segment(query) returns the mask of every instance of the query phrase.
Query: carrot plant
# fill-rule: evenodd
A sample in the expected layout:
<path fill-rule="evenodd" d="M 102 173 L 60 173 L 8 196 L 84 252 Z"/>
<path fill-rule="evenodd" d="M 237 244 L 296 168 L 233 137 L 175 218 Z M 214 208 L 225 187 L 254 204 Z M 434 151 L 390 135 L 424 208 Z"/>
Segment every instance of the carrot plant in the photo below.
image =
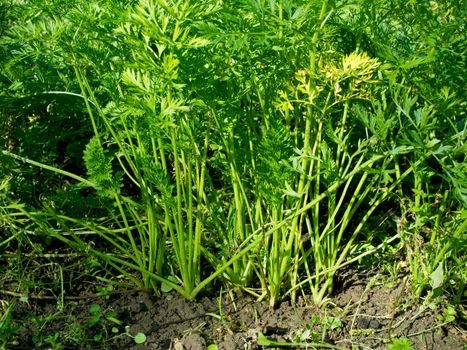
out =
<path fill-rule="evenodd" d="M 462 97 L 430 77 L 443 71 L 431 64 L 439 57 L 450 61 L 456 68 L 463 49 L 459 40 L 445 41 L 463 25 L 454 9 L 444 4 L 412 5 L 414 13 L 402 8 L 399 0 L 367 2 L 246 1 L 224 2 L 205 0 L 74 1 L 67 10 L 57 0 L 13 2 L 2 25 L 2 52 L 12 52 L 11 59 L 0 56 L 2 126 L 4 130 L 1 177 L 10 178 L 12 206 L 2 205 L 1 220 L 30 217 L 40 230 L 84 252 L 98 256 L 138 286 L 156 291 L 173 289 L 190 299 L 216 280 L 243 289 L 274 306 L 286 296 L 295 302 L 298 292 L 309 294 L 316 304 L 322 304 L 332 290 L 336 271 L 356 260 L 356 246 L 365 247 L 366 233 L 376 221 L 387 219 L 387 206 L 400 217 L 391 234 L 378 234 L 378 247 L 400 238 L 408 253 L 415 291 L 419 296 L 450 261 L 457 261 L 463 236 L 462 210 L 465 205 L 465 116 L 462 112 Z M 432 25 L 430 34 L 424 29 L 422 18 L 436 18 L 447 25 L 442 28 Z M 459 88 L 461 78 L 442 75 L 443 84 Z M 58 135 L 55 125 L 79 129 Z M 16 15 L 30 18 L 23 27 Z M 69 138 L 79 138 L 78 146 L 67 143 Z M 422 82 L 426 77 L 436 89 Z M 362 257 L 375 250 L 361 251 Z"/>
<path fill-rule="evenodd" d="M 190 298 L 196 295 L 194 291 L 201 279 L 201 239 L 203 232 L 203 219 L 206 214 L 204 189 L 206 173 L 206 154 L 209 138 L 207 131 L 202 129 L 206 125 L 187 114 L 191 109 L 183 95 L 183 84 L 177 82 L 179 61 L 173 51 L 176 46 L 200 47 L 204 43 L 195 37 L 187 37 L 188 29 L 183 27 L 184 16 L 191 10 L 180 2 L 178 7 L 169 7 L 151 1 L 143 2 L 128 14 L 130 21 L 122 25 L 116 32 L 132 46 L 127 66 L 122 73 L 121 99 L 108 104 L 105 110 L 101 108 L 83 70 L 76 65 L 76 75 L 86 100 L 93 102 L 87 106 L 96 137 L 88 144 L 85 154 L 86 166 L 96 189 L 103 196 L 111 196 L 118 209 L 116 219 L 118 229 L 105 232 L 102 237 L 131 259 L 143 276 L 144 286 L 159 290 L 159 285 L 154 281 L 154 277 Z M 112 170 L 112 157 L 118 164 L 123 176 L 136 187 L 139 199 L 138 204 L 120 193 L 120 178 Z M 116 148 L 106 156 L 103 146 L 105 141 Z M 173 254 L 172 265 L 166 265 L 167 254 Z M 147 41 L 136 41 L 137 35 L 145 35 Z M 166 251 L 166 239 L 170 239 L 170 250 Z M 127 234 L 125 240 L 120 238 L 120 232 Z M 114 115 L 114 121 L 109 121 L 108 115 Z M 153 46 L 148 46 L 148 41 L 153 41 Z M 152 67 L 152 71 L 146 71 L 147 67 Z M 98 124 L 103 125 L 103 130 L 99 129 Z M 172 279 L 163 278 L 170 275 Z"/>

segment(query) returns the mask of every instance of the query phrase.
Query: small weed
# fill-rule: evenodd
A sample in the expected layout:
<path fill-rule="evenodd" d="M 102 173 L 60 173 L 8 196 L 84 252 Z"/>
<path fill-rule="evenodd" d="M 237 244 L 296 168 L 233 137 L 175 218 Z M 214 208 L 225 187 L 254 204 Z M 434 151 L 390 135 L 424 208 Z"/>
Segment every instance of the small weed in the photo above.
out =
<path fill-rule="evenodd" d="M 133 339 L 136 344 L 141 344 L 146 341 L 146 337 L 144 333 L 139 332 L 133 336 L 130 332 L 130 326 L 126 324 L 122 333 L 118 327 L 123 325 L 123 322 L 119 319 L 114 311 L 108 311 L 103 313 L 100 304 L 92 304 L 89 308 L 90 318 L 86 324 L 86 329 L 89 331 L 93 330 L 96 332 L 93 337 L 93 341 L 98 342 L 107 342 L 122 336 L 127 336 Z M 115 334 L 110 338 L 109 334 Z M 97 330 L 93 329 L 97 327 Z M 110 327 L 110 332 L 108 331 Z"/>
<path fill-rule="evenodd" d="M 89 308 L 89 312 L 91 316 L 86 324 L 85 328 L 89 331 L 95 332 L 93 336 L 93 340 L 98 342 L 101 341 L 107 337 L 109 333 L 109 327 L 112 334 L 118 333 L 119 329 L 115 326 L 120 326 L 124 323 L 119 320 L 114 312 L 110 311 L 103 313 L 99 304 L 92 304 Z"/>
<path fill-rule="evenodd" d="M 322 332 L 321 337 L 321 339 L 323 342 L 328 332 L 337 329 L 342 328 L 343 325 L 340 319 L 337 318 L 332 316 L 324 316 L 324 317 L 321 323 Z"/>
<path fill-rule="evenodd" d="M 53 314 L 48 314 L 40 316 L 35 315 L 31 316 L 31 321 L 35 326 L 36 331 L 32 337 L 32 341 L 37 347 L 41 347 L 46 345 L 52 349 L 61 349 L 62 345 L 60 341 L 60 332 L 55 332 L 49 335 L 46 331 L 57 319 L 58 315 L 57 313 Z"/>
<path fill-rule="evenodd" d="M 388 345 L 387 350 L 414 350 L 410 342 L 407 338 L 393 338 L 391 344 Z"/>
<path fill-rule="evenodd" d="M 448 323 L 450 322 L 454 322 L 456 318 L 457 313 L 454 307 L 453 306 L 448 304 L 443 308 L 442 313 L 438 314 L 437 317 L 439 321 Z"/>
<path fill-rule="evenodd" d="M 315 341 L 319 339 L 319 333 L 314 330 L 309 326 L 306 327 L 306 328 L 302 330 L 298 330 L 293 338 L 294 342 L 298 342 Z"/>
<path fill-rule="evenodd" d="M 108 300 L 113 291 L 113 287 L 110 283 L 109 285 L 103 286 L 96 286 L 97 294 L 99 296 L 105 297 Z"/>
<path fill-rule="evenodd" d="M 14 324 L 11 314 L 15 304 L 9 304 L 1 300 L 0 303 L 1 308 L 0 309 L 1 313 L 0 318 L 0 350 L 7 349 L 9 344 L 10 344 L 14 341 L 15 335 L 19 329 L 19 326 Z"/>
<path fill-rule="evenodd" d="M 86 325 L 86 328 L 91 328 L 96 324 L 98 323 L 101 317 L 100 309 L 100 305 L 96 304 L 92 304 L 89 308 L 89 313 L 91 314 L 91 318 L 88 321 Z"/>
<path fill-rule="evenodd" d="M 142 344 L 146 342 L 146 335 L 144 334 L 145 333 L 139 332 L 133 336 L 130 332 L 130 326 L 126 326 L 125 328 L 125 332 L 124 334 L 132 338 L 136 344 Z"/>
<path fill-rule="evenodd" d="M 326 316 L 321 317 L 316 314 L 313 314 L 310 319 L 309 323 L 305 329 L 297 331 L 293 338 L 294 342 L 319 341 L 324 342 L 329 332 L 343 327 L 342 321 L 338 318 L 333 316 L 324 315 Z"/>

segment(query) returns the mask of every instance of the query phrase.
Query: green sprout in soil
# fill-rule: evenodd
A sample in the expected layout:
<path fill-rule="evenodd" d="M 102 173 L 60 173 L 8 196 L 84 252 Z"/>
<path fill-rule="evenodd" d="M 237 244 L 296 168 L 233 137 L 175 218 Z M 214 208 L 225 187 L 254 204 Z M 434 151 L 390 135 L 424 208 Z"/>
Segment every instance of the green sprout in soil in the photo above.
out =
<path fill-rule="evenodd" d="M 393 338 L 390 344 L 388 345 L 387 350 L 412 350 L 414 349 L 411 344 L 409 340 L 406 338 Z"/>

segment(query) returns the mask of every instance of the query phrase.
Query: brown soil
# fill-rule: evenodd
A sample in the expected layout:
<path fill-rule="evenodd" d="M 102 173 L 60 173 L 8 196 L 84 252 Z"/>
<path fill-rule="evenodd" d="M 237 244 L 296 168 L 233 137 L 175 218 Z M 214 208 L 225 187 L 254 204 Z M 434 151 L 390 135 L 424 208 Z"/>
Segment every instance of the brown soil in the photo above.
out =
<path fill-rule="evenodd" d="M 353 273 L 345 277 L 340 291 L 336 292 L 324 308 L 317 309 L 304 297 L 300 297 L 296 306 L 292 307 L 289 302 L 283 302 L 275 310 L 245 294 L 231 292 L 210 298 L 202 297 L 195 301 L 187 301 L 175 293 L 168 293 L 157 299 L 146 292 L 115 291 L 105 298 L 91 293 L 89 287 L 66 297 L 63 310 L 57 310 L 57 300 L 46 298 L 30 298 L 28 303 L 18 303 L 12 316 L 20 328 L 12 349 L 42 348 L 37 339 L 38 334 L 54 336 L 58 334 L 61 341 L 61 349 L 116 349 L 135 350 L 150 349 L 197 350 L 205 349 L 211 344 L 216 344 L 219 349 L 274 349 L 278 347 L 258 346 L 258 336 L 262 333 L 269 339 L 278 341 L 324 342 L 346 349 L 386 349 L 392 338 L 408 338 L 414 349 L 465 349 L 466 334 L 463 328 L 438 320 L 439 308 L 413 304 L 408 298 L 407 284 L 403 281 L 382 284 L 382 278 L 376 276 L 370 277 Z M 77 335 L 73 338 L 71 325 L 81 325 L 82 330 L 91 317 L 88 307 L 93 304 L 100 304 L 102 314 L 112 311 L 121 324 L 113 323 L 103 317 L 100 323 L 86 329 L 83 336 L 89 339 L 101 332 L 106 334 L 102 341 L 97 340 L 91 345 L 83 345 Z M 40 326 L 33 322 L 20 323 L 22 318 L 31 319 L 31 313 L 40 316 L 55 314 L 51 321 Z M 124 326 L 129 326 L 129 334 L 144 333 L 147 339 L 143 344 L 136 344 L 131 337 L 124 333 Z M 111 331 L 112 325 L 116 328 L 114 337 Z M 296 346 L 288 348 L 314 348 Z M 334 325 L 325 325 L 334 320 Z M 45 344 L 44 349 L 53 348 Z"/>

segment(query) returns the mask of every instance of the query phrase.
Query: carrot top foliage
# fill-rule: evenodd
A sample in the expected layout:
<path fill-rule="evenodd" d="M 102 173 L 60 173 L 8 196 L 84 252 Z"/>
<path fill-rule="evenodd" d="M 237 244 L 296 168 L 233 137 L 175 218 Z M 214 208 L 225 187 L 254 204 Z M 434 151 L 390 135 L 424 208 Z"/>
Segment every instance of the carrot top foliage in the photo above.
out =
<path fill-rule="evenodd" d="M 7 233 L 32 226 L 16 238 L 43 241 L 45 236 L 69 245 L 86 254 L 93 254 L 139 287 L 152 289 L 156 294 L 173 289 L 190 299 L 211 285 L 224 284 L 242 289 L 274 305 L 287 296 L 294 302 L 298 293 L 306 293 L 320 306 L 332 291 L 338 269 L 372 255 L 404 250 L 415 295 L 450 293 L 453 300 L 460 302 L 465 279 L 461 249 L 465 239 L 467 193 L 465 89 L 465 5 L 452 1 L 418 3 L 395 0 L 361 1 L 263 1 L 259 0 L 219 1 L 207 0 L 71 1 L 48 0 L 44 1 L 3 1 L 0 29 L 0 102 L 2 133 L 0 216 L 2 246 L 14 244 Z"/>

